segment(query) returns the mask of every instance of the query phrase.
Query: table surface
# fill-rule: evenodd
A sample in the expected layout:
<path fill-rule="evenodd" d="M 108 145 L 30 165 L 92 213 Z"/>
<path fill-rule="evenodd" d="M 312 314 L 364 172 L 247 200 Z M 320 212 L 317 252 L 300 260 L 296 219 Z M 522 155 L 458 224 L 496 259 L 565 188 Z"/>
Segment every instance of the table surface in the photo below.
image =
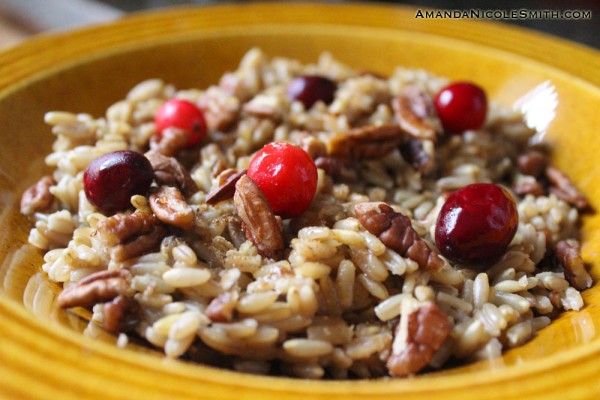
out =
<path fill-rule="evenodd" d="M 23 3 L 18 0 L 0 0 L 0 49 L 10 47 L 36 34 L 50 30 L 69 29 L 91 23 L 98 22 L 90 18 L 76 18 L 79 7 L 84 14 L 89 8 L 91 2 L 110 11 L 104 14 L 106 19 L 117 17 L 126 13 L 160 8 L 174 5 L 197 4 L 216 4 L 218 0 L 54 0 L 53 4 L 58 1 L 63 5 L 64 9 L 74 9 L 70 20 L 64 15 L 56 21 L 49 22 L 40 22 L 41 17 L 33 15 L 31 8 L 22 10 L 15 15 L 14 8 L 21 8 Z M 567 2 L 560 0 L 544 0 L 543 5 L 538 1 L 520 0 L 487 1 L 483 0 L 449 0 L 443 3 L 446 10 L 550 10 L 554 11 L 583 10 L 591 12 L 591 18 L 583 19 L 564 19 L 550 18 L 502 19 L 499 21 L 544 32 L 592 47 L 600 50 L 600 0 L 572 0 Z M 431 0 L 376 0 L 380 3 L 406 4 L 419 8 L 440 9 L 439 1 Z M 12 9 L 5 4 L 13 5 Z M 40 4 L 44 4 L 43 0 L 39 0 Z M 336 0 L 336 4 L 344 1 Z"/>

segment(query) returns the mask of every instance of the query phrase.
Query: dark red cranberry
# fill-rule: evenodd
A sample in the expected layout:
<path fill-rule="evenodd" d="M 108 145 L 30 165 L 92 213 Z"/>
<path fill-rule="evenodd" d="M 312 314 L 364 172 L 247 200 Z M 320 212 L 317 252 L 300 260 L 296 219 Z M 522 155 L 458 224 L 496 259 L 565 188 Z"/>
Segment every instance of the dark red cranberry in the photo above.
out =
<path fill-rule="evenodd" d="M 441 254 L 452 260 L 467 264 L 487 263 L 495 260 L 504 253 L 516 233 L 518 222 L 518 214 L 516 204 L 507 190 L 498 185 L 481 183 L 469 185 L 451 194 L 445 202 L 439 214 L 435 229 L 435 238 L 436 244 Z"/>
<path fill-rule="evenodd" d="M 460 133 L 467 130 L 475 130 L 481 128 L 486 119 L 487 111 L 487 98 L 485 93 L 482 88 L 477 85 L 467 82 L 457 82 L 449 85 L 440 90 L 436 95 L 434 99 L 434 104 L 445 131 L 452 133 Z"/>
<path fill-rule="evenodd" d="M 326 104 L 330 104 L 333 100 L 337 85 L 333 80 L 322 76 L 314 75 L 307 75 L 294 78 L 288 85 L 286 94 L 287 92 L 288 99 L 300 101 L 307 110 L 315 103 L 320 100 Z"/>
<path fill-rule="evenodd" d="M 153 169 L 148 159 L 141 154 L 133 151 L 124 150 L 107 153 L 93 160 L 85 170 L 83 180 L 85 193 L 88 200 L 99 209 L 107 213 L 111 213 L 129 208 L 131 196 L 138 194 L 146 194 L 154 178 Z"/>
<path fill-rule="evenodd" d="M 188 140 L 185 147 L 193 147 L 203 139 L 207 132 L 207 128 L 203 112 L 194 104 L 186 100 L 178 99 L 172 99 L 165 102 L 158 110 L 155 115 L 155 121 L 157 133 L 160 137 L 165 129 L 170 128 L 176 128 L 185 131 L 188 135 Z"/>
<path fill-rule="evenodd" d="M 306 151 L 292 144 L 275 142 L 266 145 L 254 156 L 247 170 L 247 175 L 258 185 L 265 195 L 274 214 L 287 218 L 300 216 L 310 205 L 316 192 L 317 180 L 317 169 L 313 161 Z"/>

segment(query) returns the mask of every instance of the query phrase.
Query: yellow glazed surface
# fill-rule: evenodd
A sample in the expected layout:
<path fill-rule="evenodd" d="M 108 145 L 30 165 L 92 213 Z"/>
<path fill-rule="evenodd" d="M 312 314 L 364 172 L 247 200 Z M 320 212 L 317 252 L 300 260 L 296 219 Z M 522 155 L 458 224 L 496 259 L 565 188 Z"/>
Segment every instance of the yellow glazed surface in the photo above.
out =
<path fill-rule="evenodd" d="M 508 106 L 545 81 L 557 95 L 558 105 L 545 137 L 556 145 L 555 163 L 572 177 L 592 202 L 594 209 L 600 209 L 600 176 L 600 53 L 563 41 L 498 24 L 461 20 L 415 19 L 415 10 L 389 6 L 302 4 L 255 4 L 176 9 L 126 18 L 115 24 L 39 38 L 0 54 L 0 302 L 0 398 L 65 399 L 94 398 L 191 399 L 410 399 L 567 399 L 592 398 L 600 394 L 600 288 L 598 284 L 584 293 L 585 309 L 564 314 L 526 346 L 510 351 L 502 358 L 409 379 L 341 382 L 316 382 L 246 375 L 162 359 L 151 352 L 135 348 L 120 350 L 109 343 L 112 339 L 92 340 L 77 333 L 84 325 L 79 319 L 57 310 L 28 310 L 21 299 L 38 295 L 26 287 L 29 277 L 40 270 L 41 256 L 25 247 L 30 223 L 17 212 L 20 193 L 43 173 L 43 156 L 48 153 L 53 139 L 43 121 L 44 112 L 57 109 L 101 115 L 108 105 L 124 96 L 128 89 L 145 78 L 159 77 L 180 87 L 205 87 L 215 82 L 224 71 L 233 69 L 244 52 L 255 45 L 272 55 L 284 55 L 311 62 L 324 50 L 356 68 L 387 74 L 397 65 L 427 69 L 447 77 L 477 81 L 485 87 L 490 97 Z M 600 281 L 600 213 L 584 218 L 584 257 L 596 281 Z"/>

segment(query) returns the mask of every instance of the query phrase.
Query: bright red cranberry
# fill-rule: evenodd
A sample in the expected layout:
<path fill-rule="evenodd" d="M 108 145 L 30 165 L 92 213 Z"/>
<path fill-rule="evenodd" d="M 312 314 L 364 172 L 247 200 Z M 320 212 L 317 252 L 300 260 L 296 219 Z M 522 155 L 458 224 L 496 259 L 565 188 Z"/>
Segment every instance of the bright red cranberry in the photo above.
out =
<path fill-rule="evenodd" d="M 305 109 L 309 109 L 313 104 L 320 100 L 326 104 L 330 104 L 333 101 L 335 92 L 337 88 L 337 84 L 330 79 L 322 76 L 314 75 L 307 75 L 294 78 L 288 85 L 286 94 L 287 92 L 288 99 L 300 101 L 304 105 Z"/>
<path fill-rule="evenodd" d="M 494 184 L 471 184 L 451 194 L 445 202 L 439 214 L 435 229 L 435 238 L 436 244 L 442 255 L 452 260 L 467 264 L 487 263 L 496 259 L 504 253 L 516 233 L 518 222 L 518 214 L 516 204 L 506 189 Z"/>
<path fill-rule="evenodd" d="M 137 194 L 146 194 L 154 178 L 154 171 L 148 159 L 141 154 L 133 151 L 125 150 L 107 153 L 93 160 L 85 170 L 83 179 L 85 196 L 91 203 L 104 212 L 110 213 L 130 208 L 130 197 Z"/>
<path fill-rule="evenodd" d="M 434 99 L 434 104 L 445 131 L 452 133 L 460 133 L 467 130 L 475 130 L 481 128 L 486 119 L 487 109 L 487 98 L 485 93 L 482 88 L 474 84 L 466 82 L 457 82 L 449 85 L 440 90 L 436 95 Z"/>
<path fill-rule="evenodd" d="M 302 149 L 291 144 L 274 142 L 266 145 L 254 156 L 247 170 L 247 174 L 260 188 L 264 193 L 274 213 L 284 218 L 290 218 L 299 216 L 309 207 L 316 192 L 317 180 L 317 169 L 311 157 Z"/>
<path fill-rule="evenodd" d="M 155 115 L 155 123 L 159 137 L 166 128 L 177 128 L 184 131 L 188 134 L 188 140 L 185 147 L 192 147 L 196 145 L 203 139 L 207 132 L 207 128 L 203 112 L 194 104 L 186 100 L 178 99 L 172 99 L 165 102 L 158 110 Z"/>

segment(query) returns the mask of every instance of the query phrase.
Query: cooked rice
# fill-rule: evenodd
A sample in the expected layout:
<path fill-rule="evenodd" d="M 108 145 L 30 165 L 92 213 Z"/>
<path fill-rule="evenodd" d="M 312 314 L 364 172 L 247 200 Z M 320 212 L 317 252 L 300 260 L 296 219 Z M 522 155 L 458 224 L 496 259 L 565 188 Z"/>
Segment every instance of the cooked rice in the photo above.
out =
<path fill-rule="evenodd" d="M 57 183 L 50 189 L 56 200 L 51 211 L 35 213 L 29 242 L 45 252 L 42 272 L 34 275 L 24 293 L 24 304 L 38 317 L 48 313 L 55 297 L 46 280 L 62 283 L 65 288 L 98 271 L 124 268 L 131 272 L 131 295 L 141 307 L 134 331 L 118 334 L 117 346 L 124 347 L 136 336 L 171 357 L 228 367 L 239 371 L 263 374 L 283 374 L 314 379 L 370 378 L 388 374 L 384 361 L 392 348 L 395 327 L 407 303 L 433 301 L 449 316 L 452 330 L 448 340 L 434 356 L 429 369 L 440 369 L 449 361 L 497 358 L 503 349 L 525 344 L 561 310 L 578 310 L 584 306 L 580 293 L 545 259 L 548 231 L 553 242 L 577 236 L 578 210 L 553 195 L 516 198 L 520 219 L 518 230 L 506 254 L 483 272 L 449 261 L 439 273 L 420 269 L 418 264 L 389 248 L 362 227 L 353 214 L 353 203 L 384 200 L 412 218 L 415 230 L 432 246 L 432 231 L 443 200 L 439 194 L 477 182 L 503 182 L 502 177 L 518 175 L 514 162 L 533 133 L 516 114 L 493 105 L 483 130 L 453 136 L 435 147 L 441 172 L 432 178 L 419 175 L 395 150 L 381 159 L 360 161 L 360 179 L 354 183 L 337 183 L 320 169 L 317 194 L 306 216 L 283 224 L 289 247 L 288 257 L 276 262 L 260 255 L 252 242 L 244 240 L 231 199 L 211 206 L 205 203 L 206 194 L 218 185 L 213 172 L 218 164 L 240 169 L 246 168 L 254 152 L 270 141 L 287 141 L 303 146 L 308 139 L 327 143 L 331 135 L 363 124 L 378 125 L 395 123 L 388 99 L 399 94 L 406 84 L 413 83 L 432 95 L 448 81 L 423 71 L 398 68 L 388 79 L 360 73 L 324 54 L 316 64 L 303 65 L 296 60 L 270 58 L 255 48 L 246 54 L 237 70 L 224 75 L 220 83 L 205 90 L 193 89 L 180 90 L 158 79 L 141 82 L 101 117 L 63 112 L 48 112 L 45 118 L 57 140 L 46 160 Z M 159 251 L 121 262 L 112 261 L 94 231 L 98 222 L 106 218 L 87 201 L 82 189 L 82 173 L 91 160 L 106 152 L 127 149 L 144 152 L 154 131 L 153 115 L 162 103 L 173 96 L 202 104 L 206 112 L 232 118 L 227 128 L 212 129 L 190 174 L 201 190 L 187 199 L 197 215 L 193 232 L 165 239 Z M 318 103 L 308 111 L 299 103 L 286 100 L 284 86 L 294 75 L 321 74 L 341 83 L 331 106 Z M 205 312 L 212 300 L 227 293 L 232 321 L 212 321 Z M 85 334 L 96 335 L 104 310 L 97 304 Z M 245 105 L 272 107 L 273 117 L 260 117 L 241 111 Z M 148 210 L 148 200 L 136 195 L 131 201 L 137 209 Z M 312 226 L 317 218 L 324 226 Z"/>

